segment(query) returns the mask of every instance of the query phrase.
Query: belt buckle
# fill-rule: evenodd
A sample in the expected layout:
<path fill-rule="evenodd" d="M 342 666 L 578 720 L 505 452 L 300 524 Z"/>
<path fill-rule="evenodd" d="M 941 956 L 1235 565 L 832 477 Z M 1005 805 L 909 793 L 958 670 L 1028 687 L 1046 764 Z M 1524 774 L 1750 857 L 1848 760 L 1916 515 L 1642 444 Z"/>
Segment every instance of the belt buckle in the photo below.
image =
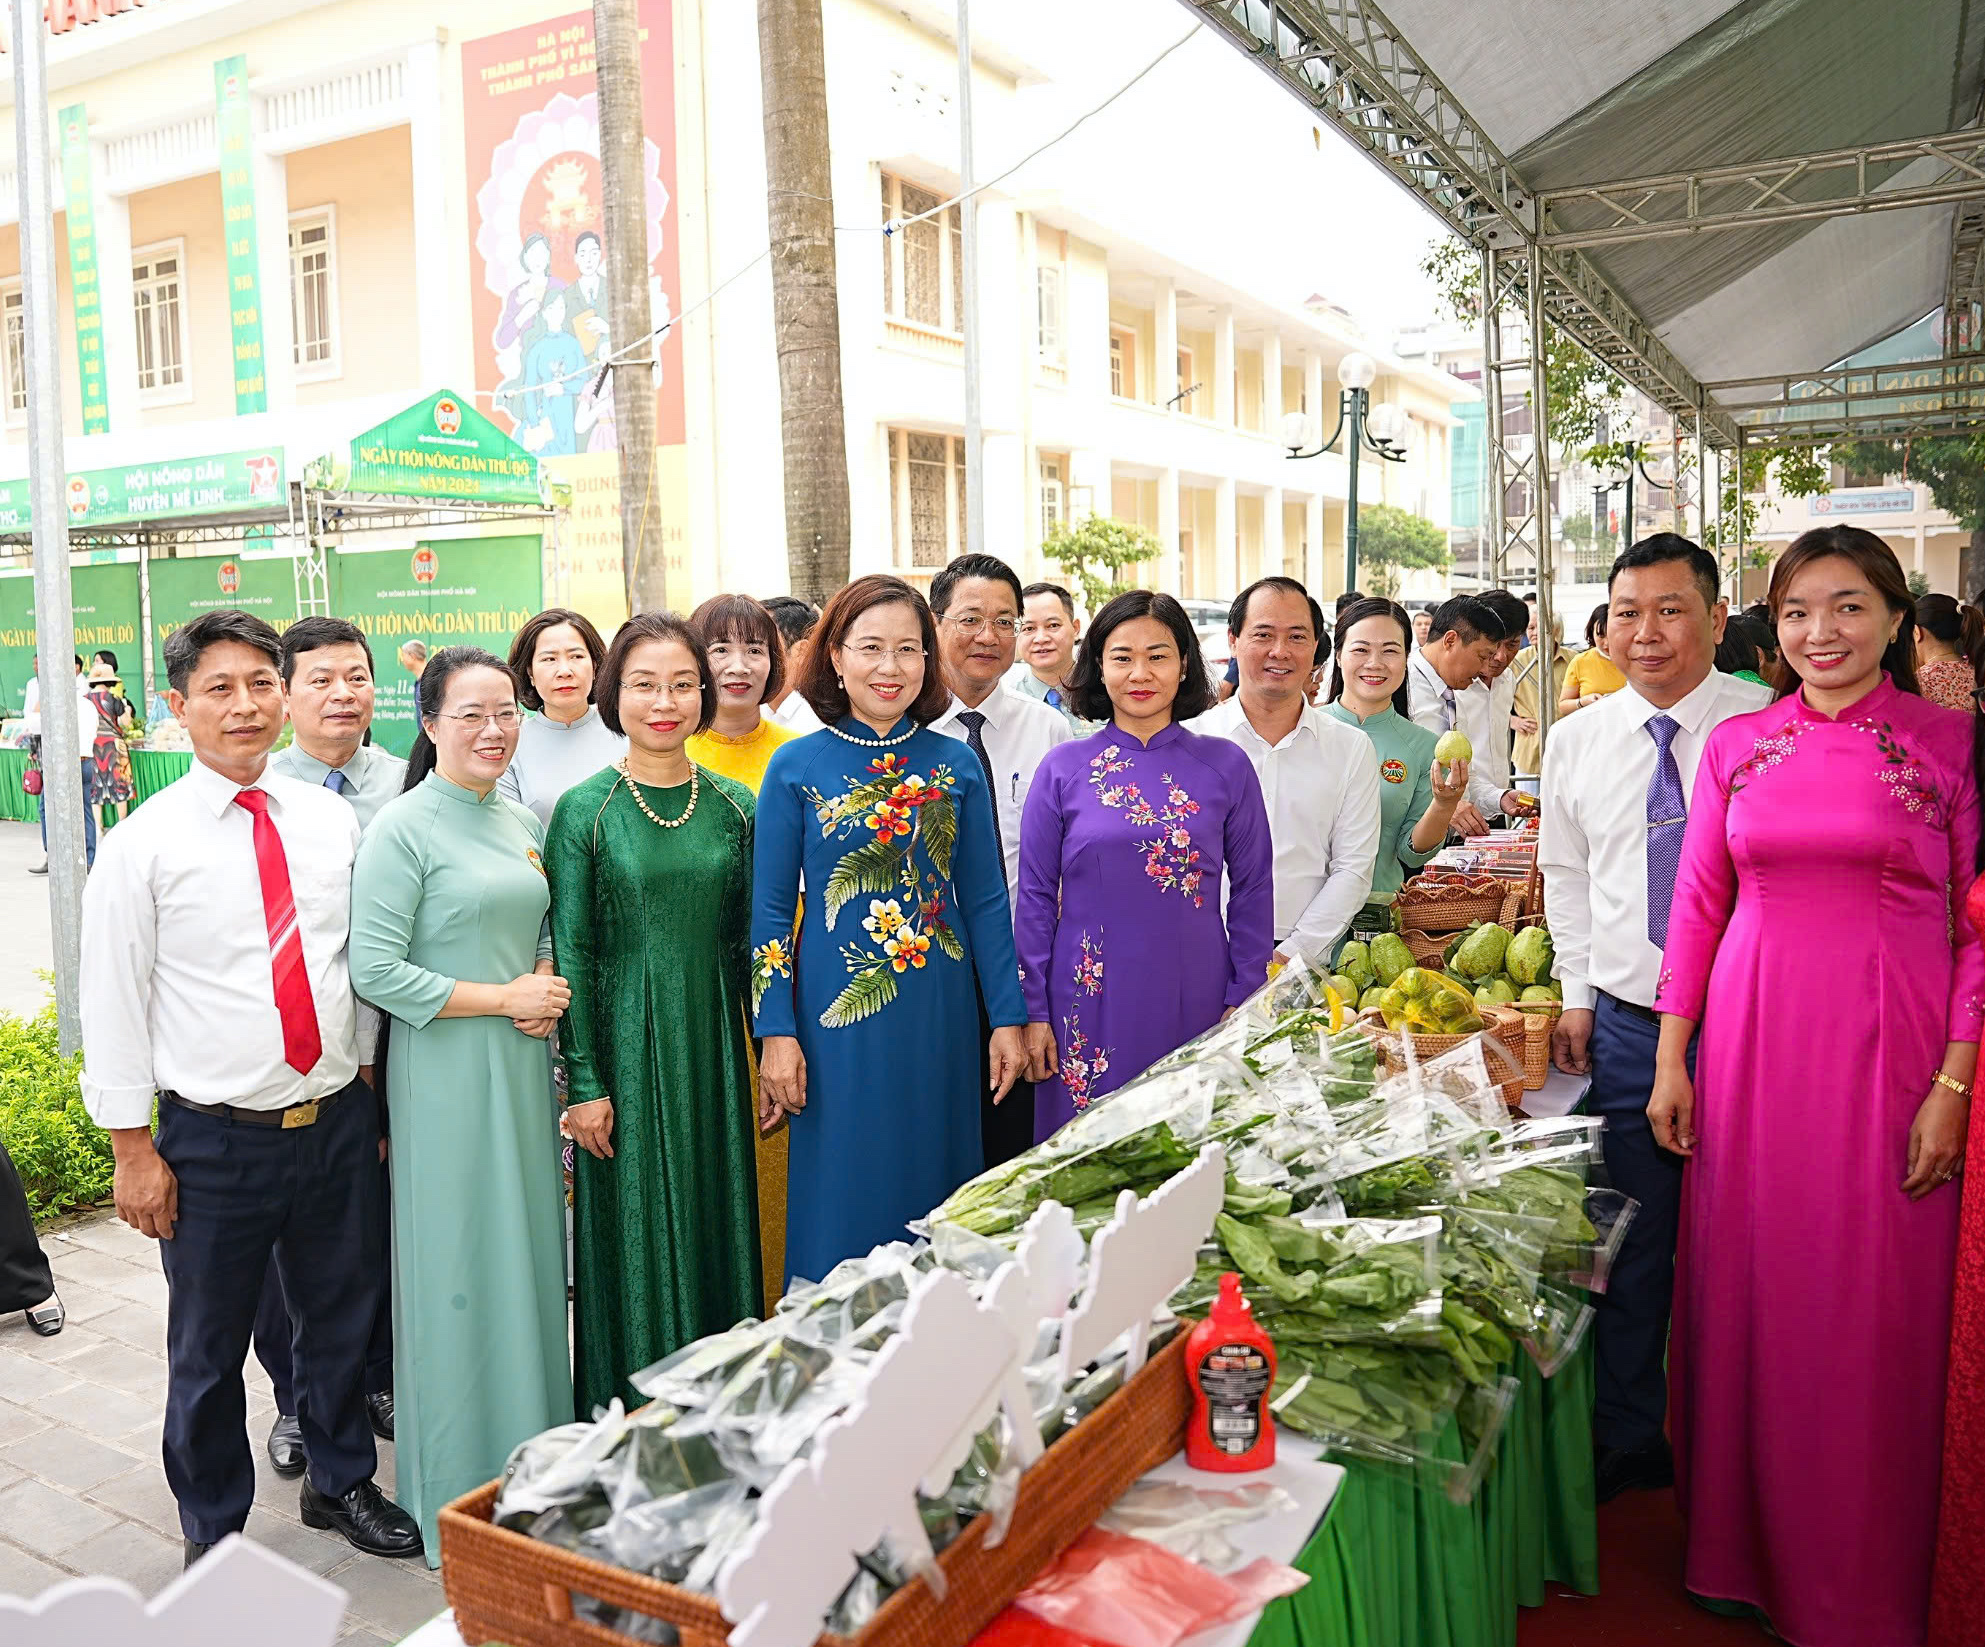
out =
<path fill-rule="evenodd" d="M 319 1101 L 310 1101 L 287 1108 L 283 1113 L 281 1124 L 283 1130 L 299 1129 L 313 1125 L 319 1119 Z"/>

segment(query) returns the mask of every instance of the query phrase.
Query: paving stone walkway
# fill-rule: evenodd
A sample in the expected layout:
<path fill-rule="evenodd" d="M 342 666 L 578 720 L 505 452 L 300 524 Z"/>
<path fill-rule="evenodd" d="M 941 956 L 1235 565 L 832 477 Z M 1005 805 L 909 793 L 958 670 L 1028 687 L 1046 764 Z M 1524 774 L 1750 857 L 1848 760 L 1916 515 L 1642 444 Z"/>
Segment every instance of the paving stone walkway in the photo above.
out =
<path fill-rule="evenodd" d="M 149 1598 L 181 1571 L 182 1550 L 176 1507 L 165 1482 L 160 1449 L 166 1382 L 164 1351 L 166 1291 L 155 1244 L 106 1213 L 45 1231 L 43 1238 L 68 1315 L 68 1327 L 50 1340 L 32 1334 L 19 1314 L 0 1318 L 0 1594 L 32 1596 L 66 1576 L 109 1575 L 124 1579 Z M 341 1586 L 349 1597 L 344 1640 L 395 1643 L 446 1606 L 438 1580 L 421 1561 L 385 1561 L 359 1554 L 337 1535 L 305 1529 L 297 1515 L 299 1483 L 277 1478 L 262 1447 L 275 1410 L 268 1381 L 251 1355 L 247 1367 L 249 1430 L 259 1473 L 247 1536 Z M 393 1447 L 381 1442 L 378 1484 L 390 1495 L 394 1481 Z"/>

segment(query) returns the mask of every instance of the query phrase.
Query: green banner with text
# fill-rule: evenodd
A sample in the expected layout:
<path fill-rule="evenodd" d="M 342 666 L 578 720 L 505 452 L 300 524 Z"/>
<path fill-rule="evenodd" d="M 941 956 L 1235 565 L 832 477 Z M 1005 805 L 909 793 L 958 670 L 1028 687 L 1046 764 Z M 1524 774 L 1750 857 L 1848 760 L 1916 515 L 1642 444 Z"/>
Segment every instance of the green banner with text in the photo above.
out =
<path fill-rule="evenodd" d="M 281 634 L 297 617 L 295 562 L 291 556 L 252 557 L 235 555 L 161 559 L 150 562 L 150 607 L 156 688 L 162 692 L 167 685 L 163 642 L 176 629 L 210 611 L 236 608 L 266 621 Z"/>
<path fill-rule="evenodd" d="M 258 237 L 252 161 L 253 137 L 246 55 L 238 54 L 214 63 L 216 107 L 226 265 L 231 323 L 234 388 L 237 414 L 260 412 L 268 408 L 259 287 Z"/>
<path fill-rule="evenodd" d="M 65 488 L 69 525 L 72 530 L 101 525 L 246 513 L 285 507 L 284 449 L 278 446 L 70 473 Z M 26 532 L 31 528 L 32 506 L 29 480 L 0 482 L 0 533 Z"/>
<path fill-rule="evenodd" d="M 75 650 L 87 660 L 99 648 L 113 651 L 134 702 L 140 701 L 136 680 L 141 670 L 139 568 L 134 564 L 77 567 L 70 572 Z M 21 713 L 27 680 L 34 674 L 37 636 L 33 578 L 29 573 L 0 574 L 0 709 L 9 716 Z M 65 663 L 65 676 L 73 666 Z"/>
<path fill-rule="evenodd" d="M 307 483 L 330 490 L 486 504 L 537 505 L 542 504 L 538 461 L 458 395 L 443 390 L 351 440 L 349 447 L 311 463 Z"/>
<path fill-rule="evenodd" d="M 381 746 L 405 756 L 415 733 L 415 683 L 428 655 L 450 645 L 474 645 L 505 658 L 516 631 L 539 609 L 542 599 L 541 537 L 533 535 L 420 543 L 410 555 L 403 551 L 339 553 L 331 557 L 332 610 L 365 630 L 373 649 L 377 684 L 374 737 Z"/>
<path fill-rule="evenodd" d="M 109 425 L 103 346 L 103 327 L 96 237 L 94 232 L 92 168 L 86 108 L 77 103 L 57 112 L 59 146 L 65 196 L 65 224 L 69 258 L 83 434 L 108 433 Z"/>

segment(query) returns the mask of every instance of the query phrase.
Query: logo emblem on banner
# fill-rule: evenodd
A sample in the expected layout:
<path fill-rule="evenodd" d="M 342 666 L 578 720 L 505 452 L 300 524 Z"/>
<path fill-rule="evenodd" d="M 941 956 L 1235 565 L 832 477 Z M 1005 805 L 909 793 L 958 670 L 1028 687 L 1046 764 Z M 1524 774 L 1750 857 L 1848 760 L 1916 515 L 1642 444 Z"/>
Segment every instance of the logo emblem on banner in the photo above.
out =
<path fill-rule="evenodd" d="M 90 484 L 84 477 L 71 475 L 67 481 L 66 498 L 68 511 L 73 521 L 80 522 L 86 518 L 90 504 Z"/>
<path fill-rule="evenodd" d="M 1397 785 L 1405 784 L 1407 775 L 1407 770 L 1404 764 L 1396 759 L 1388 759 L 1380 766 L 1380 774 L 1384 781 Z"/>
<path fill-rule="evenodd" d="M 220 565 L 217 572 L 219 588 L 223 594 L 232 596 L 238 593 L 240 586 L 240 572 L 238 564 L 233 559 L 226 559 Z"/>
<path fill-rule="evenodd" d="M 431 547 L 423 546 L 416 550 L 412 558 L 412 576 L 416 582 L 424 585 L 433 583 L 437 579 L 439 567 L 437 554 Z"/>
<path fill-rule="evenodd" d="M 453 435 L 459 432 L 461 425 L 461 409 L 458 403 L 451 398 L 443 397 L 436 402 L 434 409 L 434 419 L 437 430 L 444 435 Z"/>
<path fill-rule="evenodd" d="M 255 501 L 273 501 L 278 495 L 281 471 L 279 462 L 273 455 L 263 454 L 246 460 L 246 467 L 249 477 L 249 498 Z"/>

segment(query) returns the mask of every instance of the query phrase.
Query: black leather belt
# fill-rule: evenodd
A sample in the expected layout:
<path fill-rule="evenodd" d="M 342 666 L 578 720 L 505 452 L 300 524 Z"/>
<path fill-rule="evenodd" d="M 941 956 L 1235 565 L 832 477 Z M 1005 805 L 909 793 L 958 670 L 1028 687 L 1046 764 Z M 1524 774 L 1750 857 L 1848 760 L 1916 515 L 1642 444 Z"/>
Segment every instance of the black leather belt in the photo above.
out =
<path fill-rule="evenodd" d="M 340 1094 L 332 1093 L 318 1099 L 273 1110 L 244 1108 L 223 1104 L 209 1104 L 192 1101 L 170 1090 L 161 1090 L 161 1100 L 187 1110 L 242 1124 L 291 1130 L 315 1125 L 321 1113 Z"/>
<path fill-rule="evenodd" d="M 1658 1024 L 1659 1016 L 1653 1009 L 1607 994 L 1606 999 L 1610 1001 L 1620 1010 L 1650 1024 Z"/>

